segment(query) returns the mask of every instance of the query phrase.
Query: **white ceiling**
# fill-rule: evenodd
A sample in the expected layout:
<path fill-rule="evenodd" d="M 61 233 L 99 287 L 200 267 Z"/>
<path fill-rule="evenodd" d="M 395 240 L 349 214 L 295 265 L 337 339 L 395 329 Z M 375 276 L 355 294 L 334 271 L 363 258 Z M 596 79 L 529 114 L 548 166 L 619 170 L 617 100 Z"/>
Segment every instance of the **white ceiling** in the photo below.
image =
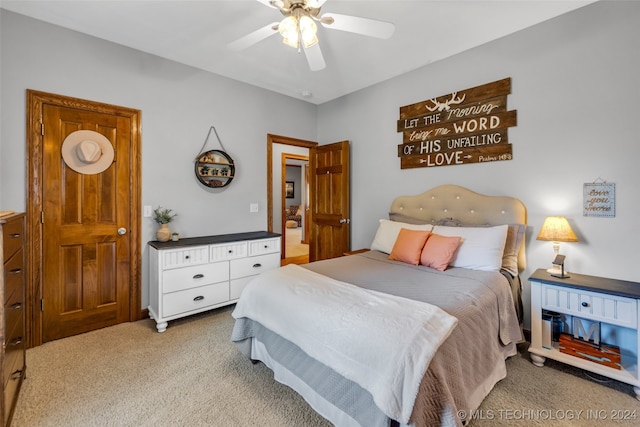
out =
<path fill-rule="evenodd" d="M 327 0 L 321 13 L 331 12 L 393 22 L 397 28 L 391 39 L 383 40 L 319 26 L 318 35 L 327 67 L 320 71 L 310 71 L 304 55 L 283 44 L 278 33 L 241 52 L 230 51 L 227 44 L 259 28 L 283 18 L 279 11 L 254 0 L 175 0 L 171 1 L 151 0 L 0 0 L 0 7 L 12 11 L 185 64 L 316 104 L 320 104 L 504 36 L 588 4 L 595 0 L 424 0 L 402 1 Z"/>

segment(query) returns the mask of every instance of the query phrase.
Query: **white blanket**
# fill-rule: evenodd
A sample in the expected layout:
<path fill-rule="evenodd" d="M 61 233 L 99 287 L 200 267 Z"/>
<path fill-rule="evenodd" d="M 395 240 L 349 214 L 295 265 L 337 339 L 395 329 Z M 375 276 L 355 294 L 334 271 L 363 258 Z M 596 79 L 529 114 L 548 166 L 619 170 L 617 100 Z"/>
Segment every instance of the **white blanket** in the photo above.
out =
<path fill-rule="evenodd" d="M 392 419 L 408 424 L 421 381 L 435 352 L 457 324 L 457 319 L 435 306 L 425 303 L 365 289 L 329 278 L 296 265 L 291 265 L 261 273 L 246 286 L 233 312 L 233 318 L 248 317 L 298 346 L 307 354 L 369 391 L 379 409 Z"/>

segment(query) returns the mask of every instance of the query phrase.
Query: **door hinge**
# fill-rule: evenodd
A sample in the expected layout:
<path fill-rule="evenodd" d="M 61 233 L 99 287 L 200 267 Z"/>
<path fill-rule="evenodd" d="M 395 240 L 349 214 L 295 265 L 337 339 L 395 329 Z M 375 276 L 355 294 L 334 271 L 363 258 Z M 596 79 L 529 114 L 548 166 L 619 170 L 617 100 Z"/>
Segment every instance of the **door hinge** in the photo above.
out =
<path fill-rule="evenodd" d="M 44 136 L 45 134 L 45 126 L 43 122 L 40 122 L 41 128 L 41 135 Z"/>
<path fill-rule="evenodd" d="M 42 298 L 40 301 L 40 310 L 43 311 L 44 311 L 44 301 Z"/>

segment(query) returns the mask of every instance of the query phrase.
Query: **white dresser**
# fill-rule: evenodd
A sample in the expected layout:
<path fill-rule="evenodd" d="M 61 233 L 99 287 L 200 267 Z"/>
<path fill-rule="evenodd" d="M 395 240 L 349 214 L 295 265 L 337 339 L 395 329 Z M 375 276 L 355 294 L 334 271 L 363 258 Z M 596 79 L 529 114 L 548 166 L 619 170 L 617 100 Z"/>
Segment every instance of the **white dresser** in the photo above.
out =
<path fill-rule="evenodd" d="M 148 307 L 150 317 L 155 320 L 158 332 L 165 332 L 168 321 L 235 303 L 249 280 L 264 271 L 280 267 L 281 241 L 281 234 L 260 231 L 253 232 L 190 238 L 167 242 L 149 241 L 149 263 L 150 303 Z"/>

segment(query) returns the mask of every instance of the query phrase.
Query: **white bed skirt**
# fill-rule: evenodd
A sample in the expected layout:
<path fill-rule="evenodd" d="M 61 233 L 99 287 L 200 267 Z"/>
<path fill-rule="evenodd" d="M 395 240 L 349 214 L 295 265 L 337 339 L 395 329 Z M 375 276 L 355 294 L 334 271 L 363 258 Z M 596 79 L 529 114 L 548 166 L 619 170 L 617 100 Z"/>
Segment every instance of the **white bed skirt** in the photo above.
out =
<path fill-rule="evenodd" d="M 364 427 L 346 413 L 342 411 L 317 393 L 303 381 L 271 357 L 265 346 L 259 339 L 255 338 L 235 343 L 241 347 L 250 343 L 251 360 L 261 360 L 274 374 L 275 380 L 293 389 L 310 405 L 313 410 L 336 426 L 343 427 Z M 474 403 L 474 408 L 477 409 L 483 400 L 500 380 L 506 377 L 506 365 L 503 361 L 496 363 L 492 372 L 473 394 L 471 399 Z M 456 427 L 456 415 L 448 411 L 443 417 L 442 427 Z M 514 344 L 513 348 L 505 348 L 505 359 L 515 354 L 517 350 Z M 400 427 L 412 427 L 413 425 L 399 424 Z M 246 350 L 241 352 L 246 354 Z M 389 427 L 385 425 L 379 427 Z"/>

